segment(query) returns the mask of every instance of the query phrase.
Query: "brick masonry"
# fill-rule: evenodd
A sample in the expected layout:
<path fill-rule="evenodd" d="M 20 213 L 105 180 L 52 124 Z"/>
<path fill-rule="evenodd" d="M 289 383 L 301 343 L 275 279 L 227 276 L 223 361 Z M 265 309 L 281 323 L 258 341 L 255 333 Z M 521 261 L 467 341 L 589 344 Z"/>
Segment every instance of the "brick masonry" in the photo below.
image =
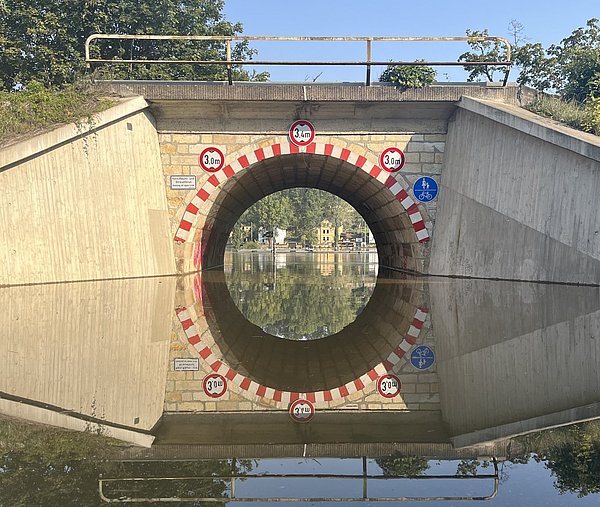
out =
<path fill-rule="evenodd" d="M 211 175 L 199 167 L 199 155 L 206 147 L 216 147 L 224 153 L 226 165 L 257 149 L 288 142 L 287 135 L 279 134 L 272 135 L 184 133 L 163 132 L 158 134 L 167 194 L 172 236 L 176 234 L 187 205 Z M 210 398 L 202 391 L 202 379 L 212 371 L 211 366 L 200 358 L 200 372 L 174 372 L 174 358 L 199 357 L 196 349 L 190 345 L 178 319 L 174 318 L 173 332 L 171 340 L 170 363 L 166 386 L 165 411 L 174 412 L 285 410 L 283 406 L 272 400 L 252 394 L 232 382 L 228 382 L 228 391 L 219 399 Z M 439 180 L 442 168 L 446 137 L 445 133 L 348 134 L 317 134 L 314 142 L 329 144 L 345 149 L 378 163 L 379 155 L 388 147 L 398 147 L 404 152 L 406 159 L 404 167 L 393 176 L 412 198 L 411 188 L 420 176 L 431 176 Z M 390 370 L 399 377 L 402 383 L 401 395 L 388 400 L 379 394 L 374 380 L 364 388 L 339 399 L 316 403 L 317 410 L 337 409 L 352 410 L 440 410 L 438 381 L 435 367 L 423 374 L 410 365 L 407 354 Z M 201 239 L 201 232 L 205 217 L 212 206 L 218 192 L 218 187 L 199 210 L 194 229 L 193 241 L 175 245 L 175 254 L 179 272 L 190 272 L 194 269 L 190 261 L 193 255 L 193 244 Z M 171 175 L 195 175 L 197 179 L 196 190 L 182 191 L 170 189 Z M 437 207 L 434 201 L 426 204 L 417 203 L 430 235 L 433 231 Z M 195 323 L 203 343 L 214 344 L 206 319 L 200 312 Z M 421 272 L 426 268 L 428 245 L 421 247 L 416 243 L 413 254 L 420 264 L 414 266 Z M 183 306 L 193 305 L 195 298 L 191 287 L 181 289 L 177 296 L 177 304 Z M 429 315 L 418 337 L 417 343 L 426 343 L 434 347 L 433 338 L 429 330 Z"/>
<path fill-rule="evenodd" d="M 197 190 L 191 191 L 171 190 L 170 185 L 170 175 L 195 175 L 197 179 L 196 189 L 201 188 L 211 175 L 202 170 L 199 165 L 199 155 L 206 148 L 212 146 L 221 150 L 225 156 L 225 165 L 232 163 L 240 157 L 257 149 L 288 142 L 287 136 L 280 135 L 270 136 L 263 136 L 243 134 L 194 134 L 160 133 L 159 138 L 160 148 L 167 192 L 167 200 L 171 223 L 171 233 L 174 238 L 188 205 L 195 195 Z M 445 133 L 431 134 L 393 134 L 317 135 L 315 142 L 328 144 L 345 149 L 378 163 L 379 155 L 387 148 L 392 146 L 400 148 L 405 153 L 406 161 L 404 167 L 398 172 L 393 174 L 400 185 L 413 198 L 412 188 L 416 180 L 422 176 L 431 176 L 439 180 L 442 168 L 446 137 Z M 189 241 L 174 247 L 178 272 L 190 272 L 194 270 L 192 259 L 193 247 Z M 217 188 L 203 204 L 199 210 L 194 229 L 194 242 L 200 241 L 202 228 L 206 215 L 212 206 L 218 193 Z M 437 209 L 436 200 L 429 203 L 417 203 L 430 237 L 433 231 Z M 425 271 L 427 267 L 428 245 L 420 246 L 416 243 L 413 254 L 414 264 L 407 267 L 416 271 Z M 253 170 L 251 166 L 245 170 Z"/>
<path fill-rule="evenodd" d="M 192 372 L 182 372 L 173 370 L 175 358 L 199 358 L 198 351 L 190 344 L 179 320 L 174 318 L 170 350 L 170 365 L 167 375 L 165 402 L 165 412 L 244 411 L 286 410 L 287 404 L 278 403 L 267 397 L 261 397 L 239 387 L 236 383 L 229 381 L 227 391 L 222 397 L 215 399 L 209 397 L 202 390 L 202 380 L 214 370 L 209 363 L 200 357 L 200 370 Z M 439 384 L 436 365 L 424 372 L 418 370 L 409 363 L 409 352 L 399 360 L 389 371 L 399 377 L 402 387 L 400 395 L 390 399 L 386 399 L 378 393 L 375 380 L 366 385 L 364 389 L 337 399 L 315 402 L 316 410 L 342 409 L 347 410 L 411 410 L 440 411 Z M 199 315 L 193 318 L 202 343 L 213 350 L 215 343 L 204 315 Z M 430 318 L 427 313 L 423 325 L 416 338 L 416 344 L 427 344 L 435 350 L 435 340 L 430 328 Z"/>

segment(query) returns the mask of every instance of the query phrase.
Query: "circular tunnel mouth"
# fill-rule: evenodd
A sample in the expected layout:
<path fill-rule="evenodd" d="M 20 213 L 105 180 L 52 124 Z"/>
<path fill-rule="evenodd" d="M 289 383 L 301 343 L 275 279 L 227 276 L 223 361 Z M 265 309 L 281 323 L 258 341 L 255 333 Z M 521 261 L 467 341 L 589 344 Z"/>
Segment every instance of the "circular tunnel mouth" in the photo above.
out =
<path fill-rule="evenodd" d="M 363 310 L 370 299 L 376 284 L 377 270 L 377 252 L 356 253 L 352 252 L 286 252 L 273 254 L 265 250 L 252 252 L 245 251 L 226 255 L 225 277 L 230 296 L 244 317 L 267 333 L 282 339 L 298 341 L 310 341 L 324 338 L 337 333 L 354 321 Z"/>
<path fill-rule="evenodd" d="M 386 364 L 405 339 L 419 306 L 423 304 L 421 291 L 417 290 L 409 275 L 381 268 L 371 298 L 357 318 L 339 332 L 318 340 L 306 341 L 284 340 L 266 332 L 245 318 L 231 298 L 222 269 L 213 269 L 202 274 L 201 289 L 202 296 L 197 311 L 205 316 L 207 324 L 215 343 L 213 354 L 240 375 L 262 386 L 289 392 L 315 392 L 333 389 L 358 379 L 382 364 L 387 368 Z"/>
<path fill-rule="evenodd" d="M 320 189 L 336 195 L 350 204 L 363 218 L 372 232 L 377 249 L 380 266 L 422 272 L 423 250 L 415 231 L 414 218 L 404 207 L 408 201 L 410 212 L 419 214 L 417 207 L 404 191 L 395 193 L 390 190 L 400 186 L 386 173 L 383 178 L 379 168 L 378 178 L 357 166 L 341 159 L 309 153 L 295 153 L 262 160 L 228 178 L 222 185 L 207 213 L 203 226 L 196 231 L 199 245 L 198 252 L 202 268 L 211 268 L 223 265 L 226 246 L 234 226 L 244 211 L 267 195 L 286 189 L 302 187 Z"/>

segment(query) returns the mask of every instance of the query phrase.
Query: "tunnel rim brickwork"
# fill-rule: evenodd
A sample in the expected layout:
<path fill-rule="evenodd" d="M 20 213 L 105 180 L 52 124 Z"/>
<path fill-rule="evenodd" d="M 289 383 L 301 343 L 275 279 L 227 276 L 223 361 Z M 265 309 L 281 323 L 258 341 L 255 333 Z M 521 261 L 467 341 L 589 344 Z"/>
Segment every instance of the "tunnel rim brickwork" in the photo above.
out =
<path fill-rule="evenodd" d="M 254 168 L 264 161 L 290 155 L 303 154 L 327 157 L 354 166 L 387 190 L 400 204 L 410 222 L 416 244 L 427 243 L 431 238 L 420 206 L 410 195 L 399 179 L 394 178 L 394 173 L 387 172 L 379 166 L 376 155 L 372 153 L 361 155 L 346 147 L 332 142 L 314 142 L 305 147 L 299 147 L 287 141 L 277 139 L 262 147 L 257 143 L 250 145 L 244 153 L 225 164 L 223 168 L 209 176 L 199 190 L 194 190 L 184 202 L 178 215 L 179 221 L 173 240 L 178 245 L 189 243 L 195 244 L 192 256 L 194 269 L 202 269 L 202 253 L 206 247 L 197 245 L 194 233 L 202 208 L 225 182 L 245 171 Z"/>

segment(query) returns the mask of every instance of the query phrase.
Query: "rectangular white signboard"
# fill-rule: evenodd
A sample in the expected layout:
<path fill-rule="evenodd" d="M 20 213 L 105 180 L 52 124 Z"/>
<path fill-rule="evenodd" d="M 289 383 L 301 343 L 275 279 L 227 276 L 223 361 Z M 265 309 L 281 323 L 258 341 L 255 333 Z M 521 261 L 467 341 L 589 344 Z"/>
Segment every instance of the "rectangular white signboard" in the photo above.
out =
<path fill-rule="evenodd" d="M 174 358 L 174 371 L 199 371 L 199 358 Z"/>
<path fill-rule="evenodd" d="M 196 189 L 196 175 L 171 175 L 170 178 L 170 188 L 173 190 L 192 190 Z"/>

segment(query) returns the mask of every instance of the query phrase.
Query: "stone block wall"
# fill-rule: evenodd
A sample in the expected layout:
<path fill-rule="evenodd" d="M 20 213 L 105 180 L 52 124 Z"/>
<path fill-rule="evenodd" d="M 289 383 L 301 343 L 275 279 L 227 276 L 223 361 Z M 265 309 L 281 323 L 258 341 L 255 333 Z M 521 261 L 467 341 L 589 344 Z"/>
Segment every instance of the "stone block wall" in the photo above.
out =
<path fill-rule="evenodd" d="M 161 132 L 159 136 L 159 141 L 167 194 L 172 236 L 176 237 L 179 226 L 186 213 L 186 208 L 198 191 L 212 176 L 199 166 L 199 155 L 206 147 L 216 147 L 224 153 L 226 165 L 233 163 L 240 157 L 257 149 L 290 142 L 285 135 L 178 133 Z M 315 142 L 330 144 L 341 149 L 346 149 L 377 164 L 380 154 L 388 147 L 398 147 L 405 153 L 406 161 L 404 167 L 393 176 L 412 198 L 412 187 L 420 176 L 429 176 L 440 179 L 445 147 L 446 133 L 428 134 L 357 134 L 337 135 L 317 133 Z M 193 262 L 194 248 L 189 241 L 175 245 L 176 264 L 179 272 L 192 272 L 196 267 Z M 201 206 L 194 223 L 193 244 L 201 241 L 201 229 L 209 212 L 219 197 L 219 186 Z M 196 175 L 196 190 L 172 190 L 169 184 L 171 175 Z M 411 253 L 414 260 L 409 269 L 424 271 L 427 267 L 428 248 L 416 242 Z M 417 204 L 431 236 L 437 211 L 437 201 Z M 253 170 L 251 166 L 244 170 Z"/>

